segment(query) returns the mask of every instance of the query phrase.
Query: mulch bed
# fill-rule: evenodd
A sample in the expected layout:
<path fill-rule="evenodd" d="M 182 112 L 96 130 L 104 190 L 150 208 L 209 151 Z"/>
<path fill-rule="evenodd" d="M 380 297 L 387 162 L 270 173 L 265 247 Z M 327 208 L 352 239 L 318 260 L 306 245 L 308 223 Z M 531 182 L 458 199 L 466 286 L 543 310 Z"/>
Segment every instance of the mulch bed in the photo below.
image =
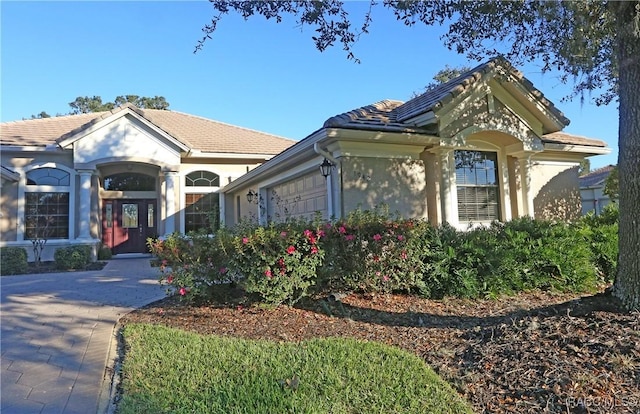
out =
<path fill-rule="evenodd" d="M 176 297 L 170 297 L 129 314 L 121 320 L 122 324 L 137 322 L 161 324 L 199 333 L 281 341 L 298 341 L 314 337 L 340 336 L 379 341 L 403 348 L 420 356 L 467 399 L 478 413 L 640 413 L 640 313 L 621 313 L 614 298 L 605 292 L 592 296 L 543 293 L 531 293 L 495 300 L 468 300 L 456 299 L 430 300 L 404 295 L 349 295 L 338 301 L 323 298 L 307 300 L 295 307 L 283 306 L 268 308 L 251 304 L 240 293 L 221 289 L 220 297 L 212 303 L 196 306 L 183 305 Z"/>

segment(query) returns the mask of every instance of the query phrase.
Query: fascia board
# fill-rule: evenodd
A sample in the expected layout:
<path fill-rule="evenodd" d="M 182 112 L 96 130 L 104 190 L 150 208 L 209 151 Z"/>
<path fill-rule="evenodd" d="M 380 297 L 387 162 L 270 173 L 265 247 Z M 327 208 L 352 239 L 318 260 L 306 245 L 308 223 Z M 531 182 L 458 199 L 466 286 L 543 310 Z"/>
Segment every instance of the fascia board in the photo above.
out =
<path fill-rule="evenodd" d="M 597 147 L 581 145 L 564 144 L 550 143 L 544 143 L 544 151 L 557 151 L 573 153 L 577 153 L 597 155 L 605 155 L 610 153 L 611 149 L 607 147 Z"/>
<path fill-rule="evenodd" d="M 379 131 L 374 133 L 368 130 L 364 131 L 360 130 L 345 128 L 332 128 L 327 130 L 328 142 L 341 141 L 372 142 L 405 145 L 430 145 L 437 144 L 441 138 L 434 135 L 416 133 L 402 132 L 387 132 Z"/>

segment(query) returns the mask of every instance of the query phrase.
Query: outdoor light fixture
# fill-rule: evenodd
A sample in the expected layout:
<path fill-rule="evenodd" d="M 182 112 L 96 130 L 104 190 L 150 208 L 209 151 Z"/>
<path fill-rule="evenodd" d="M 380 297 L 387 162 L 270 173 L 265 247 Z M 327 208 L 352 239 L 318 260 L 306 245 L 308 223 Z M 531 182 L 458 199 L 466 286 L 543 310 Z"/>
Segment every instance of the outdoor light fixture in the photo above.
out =
<path fill-rule="evenodd" d="M 325 177 L 325 178 L 329 176 L 331 172 L 331 168 L 333 165 L 326 157 L 321 164 L 320 166 L 320 170 L 323 177 Z"/>
<path fill-rule="evenodd" d="M 252 203 L 254 199 L 254 198 L 258 196 L 258 193 L 253 191 L 254 190 L 249 190 L 249 191 L 246 196 L 249 203 Z"/>

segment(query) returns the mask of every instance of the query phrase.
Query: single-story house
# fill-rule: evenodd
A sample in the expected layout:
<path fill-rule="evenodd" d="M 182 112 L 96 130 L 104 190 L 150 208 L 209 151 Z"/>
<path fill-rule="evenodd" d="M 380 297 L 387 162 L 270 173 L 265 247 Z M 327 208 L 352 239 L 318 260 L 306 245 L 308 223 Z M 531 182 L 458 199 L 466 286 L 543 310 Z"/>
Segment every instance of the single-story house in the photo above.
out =
<path fill-rule="evenodd" d="M 579 185 L 581 197 L 582 210 L 582 214 L 585 215 L 593 211 L 597 216 L 601 213 L 604 207 L 610 204 L 614 201 L 606 194 L 604 194 L 604 190 L 607 178 L 608 178 L 615 166 L 611 165 L 607 165 L 607 166 L 600 168 L 579 177 Z"/>
<path fill-rule="evenodd" d="M 1 159 L 0 246 L 24 246 L 33 259 L 31 240 L 46 233 L 46 243 L 42 259 L 51 261 L 56 248 L 73 244 L 97 245 L 100 241 L 116 254 L 146 252 L 146 237 L 167 235 L 175 231 L 184 232 L 217 225 L 219 207 L 217 190 L 296 143 L 291 140 L 174 111 L 141 109 L 126 104 L 111 111 L 4 123 L 0 125 Z"/>
<path fill-rule="evenodd" d="M 343 217 L 356 208 L 370 209 L 382 203 L 404 216 L 423 218 L 436 225 L 446 222 L 461 229 L 495 220 L 506 221 L 516 217 L 571 219 L 580 216 L 581 206 L 578 178 L 579 163 L 586 157 L 611 152 L 604 142 L 561 132 L 570 121 L 518 71 L 502 58 L 496 58 L 408 101 L 384 100 L 331 117 L 322 127 L 288 149 L 224 187 L 220 190 L 221 219 L 230 226 L 245 217 L 256 217 L 261 223 L 288 217 L 311 217 L 319 211 L 324 218 Z M 317 166 L 332 164 L 323 174 Z"/>
<path fill-rule="evenodd" d="M 561 132 L 570 121 L 509 63 L 499 57 L 408 101 L 385 100 L 332 117 L 320 128 L 299 142 L 178 112 L 140 109 L 128 104 L 108 112 L 11 122 L 0 124 L 1 162 L 0 245 L 31 246 L 31 240 L 46 230 L 48 242 L 42 259 L 50 260 L 56 247 L 72 244 L 107 245 L 117 254 L 144 252 L 146 237 L 221 225 L 231 226 L 244 219 L 254 219 L 261 223 L 293 217 L 342 218 L 356 208 L 369 209 L 383 203 L 402 215 L 427 219 L 434 224 L 447 222 L 459 228 L 522 216 L 568 219 L 581 215 L 578 167 L 583 158 L 610 152 L 604 142 Z"/>

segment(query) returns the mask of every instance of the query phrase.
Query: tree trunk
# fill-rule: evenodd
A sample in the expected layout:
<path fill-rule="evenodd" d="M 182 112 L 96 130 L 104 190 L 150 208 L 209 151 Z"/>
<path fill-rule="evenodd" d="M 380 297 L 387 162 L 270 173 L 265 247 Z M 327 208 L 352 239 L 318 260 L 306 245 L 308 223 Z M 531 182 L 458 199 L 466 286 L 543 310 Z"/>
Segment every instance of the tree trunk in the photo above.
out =
<path fill-rule="evenodd" d="M 640 32 L 636 15 L 640 15 L 640 1 L 624 2 L 610 2 L 615 11 L 617 30 L 617 52 L 619 67 L 619 145 L 618 167 L 619 171 L 619 249 L 618 270 L 613 289 L 613 295 L 622 301 L 623 305 L 629 310 L 640 309 Z"/>

